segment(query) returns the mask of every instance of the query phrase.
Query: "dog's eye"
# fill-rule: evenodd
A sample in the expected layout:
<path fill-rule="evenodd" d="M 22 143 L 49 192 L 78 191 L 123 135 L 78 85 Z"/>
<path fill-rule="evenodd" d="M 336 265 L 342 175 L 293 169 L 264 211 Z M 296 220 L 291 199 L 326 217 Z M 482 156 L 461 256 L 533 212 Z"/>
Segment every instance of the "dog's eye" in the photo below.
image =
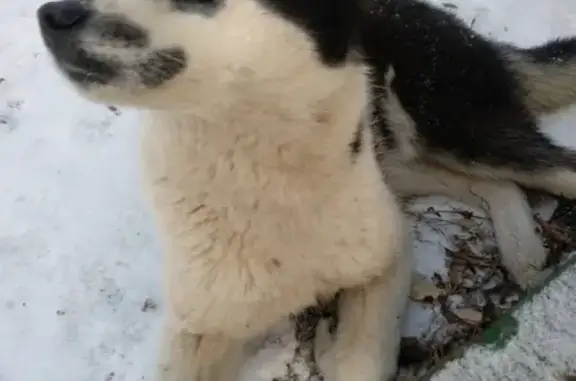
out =
<path fill-rule="evenodd" d="M 204 13 L 208 12 L 209 13 L 215 10 L 220 0 L 171 0 L 171 4 L 176 10 L 183 11 L 197 12 Z"/>

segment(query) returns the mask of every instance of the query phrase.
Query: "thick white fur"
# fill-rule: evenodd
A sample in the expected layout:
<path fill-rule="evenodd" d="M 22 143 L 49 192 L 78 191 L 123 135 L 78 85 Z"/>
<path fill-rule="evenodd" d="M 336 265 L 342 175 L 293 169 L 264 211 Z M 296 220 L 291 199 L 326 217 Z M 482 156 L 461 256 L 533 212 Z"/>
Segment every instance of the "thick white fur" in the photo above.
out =
<path fill-rule="evenodd" d="M 153 43 L 149 50 L 176 45 L 182 47 L 190 57 L 186 71 L 154 91 L 139 87 L 126 64 L 126 78 L 109 86 L 82 90 L 85 96 L 99 102 L 112 102 L 148 109 L 143 116 L 143 162 L 145 185 L 149 192 L 166 248 L 165 279 L 169 297 L 169 316 L 167 321 L 161 374 L 163 381 L 232 381 L 244 361 L 247 340 L 264 332 L 285 317 L 342 289 L 341 323 L 331 352 L 337 355 L 330 361 L 322 361 L 324 373 L 334 376 L 330 381 L 377 381 L 394 374 L 399 340 L 399 318 L 406 302 L 410 276 L 411 245 L 403 244 L 404 220 L 393 194 L 384 183 L 373 152 L 367 148 L 352 161 L 348 147 L 367 104 L 367 82 L 361 65 L 330 70 L 318 62 L 310 38 L 295 26 L 265 11 L 254 0 L 227 0 L 223 9 L 210 19 L 192 14 L 170 13 L 158 3 L 127 0 L 95 0 L 101 11 L 120 13 L 148 30 Z M 142 53 L 111 47 L 97 41 L 85 31 L 84 49 L 128 63 Z M 365 147 L 371 147 L 371 135 L 364 133 Z"/>
<path fill-rule="evenodd" d="M 415 123 L 401 105 L 390 84 L 394 77 L 394 70 L 390 69 L 387 75 L 387 97 L 382 101 L 389 117 L 389 126 L 394 129 L 399 148 L 392 150 L 380 143 L 377 154 L 387 182 L 397 194 L 408 196 L 442 195 L 459 201 L 472 207 L 484 209 L 491 217 L 503 264 L 522 288 L 528 287 L 542 268 L 546 260 L 546 251 L 537 232 L 531 209 L 522 190 L 512 181 L 515 177 L 514 173 L 498 174 L 485 170 L 454 164 L 460 171 L 452 171 L 436 166 L 425 164 L 420 160 Z M 541 183 L 552 180 L 537 179 Z M 559 189 L 559 181 L 555 187 Z"/>

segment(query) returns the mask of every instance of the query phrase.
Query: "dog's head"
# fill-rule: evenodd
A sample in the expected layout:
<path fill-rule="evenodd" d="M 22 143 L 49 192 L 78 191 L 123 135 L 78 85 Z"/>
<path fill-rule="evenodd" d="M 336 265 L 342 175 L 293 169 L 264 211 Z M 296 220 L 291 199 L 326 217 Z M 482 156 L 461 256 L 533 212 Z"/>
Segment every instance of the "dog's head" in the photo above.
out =
<path fill-rule="evenodd" d="M 307 82 L 310 91 L 316 91 L 319 83 L 337 87 L 338 81 L 334 73 L 346 68 L 351 52 L 359 15 L 357 0 L 65 0 L 43 4 L 37 12 L 43 39 L 61 72 L 87 97 L 98 102 L 113 102 L 145 108 L 187 107 L 210 98 L 214 101 L 230 92 L 260 91 L 267 86 L 285 86 L 284 91 L 298 91 L 297 85 Z"/>

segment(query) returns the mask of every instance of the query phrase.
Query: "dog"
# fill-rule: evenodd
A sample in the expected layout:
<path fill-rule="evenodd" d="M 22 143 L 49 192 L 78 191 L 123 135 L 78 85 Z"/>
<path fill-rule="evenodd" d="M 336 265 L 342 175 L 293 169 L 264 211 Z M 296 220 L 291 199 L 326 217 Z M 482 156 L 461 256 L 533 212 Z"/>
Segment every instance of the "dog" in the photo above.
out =
<path fill-rule="evenodd" d="M 365 15 L 357 0 L 93 0 L 83 1 L 68 0 L 43 4 L 37 11 L 41 35 L 60 72 L 81 95 L 97 103 L 124 105 L 142 110 L 142 160 L 144 181 L 165 247 L 165 277 L 169 303 L 160 371 L 162 381 L 231 381 L 247 358 L 247 343 L 283 319 L 320 300 L 339 294 L 339 323 L 334 336 L 318 361 L 322 372 L 334 381 L 391 379 L 395 375 L 400 323 L 410 284 L 412 242 L 396 197 L 382 177 L 370 131 L 363 126 L 370 94 L 365 62 L 352 58 L 361 47 L 358 37 Z M 360 138 L 363 147 L 351 147 Z"/>
<path fill-rule="evenodd" d="M 503 263 L 520 286 L 526 288 L 535 280 L 546 259 L 546 252 L 538 235 L 531 211 L 520 186 L 576 199 L 576 150 L 559 146 L 546 135 L 537 122 L 540 116 L 561 110 L 576 102 L 576 38 L 563 38 L 525 49 L 495 41 L 474 31 L 454 15 L 442 8 L 417 0 L 374 0 L 369 6 L 362 36 L 363 55 L 371 68 L 372 109 L 371 128 L 375 138 L 380 165 L 387 183 L 400 195 L 409 196 L 440 194 L 456 199 L 471 206 L 487 210 L 492 219 Z"/>
<path fill-rule="evenodd" d="M 490 211 L 505 264 L 518 282 L 526 286 L 544 261 L 544 251 L 519 184 L 569 196 L 573 195 L 572 152 L 551 143 L 537 127 L 536 116 L 572 104 L 572 38 L 524 50 L 483 38 L 445 11 L 417 1 L 369 3 L 358 0 L 230 0 L 94 0 L 46 3 L 38 13 L 43 38 L 61 72 L 84 97 L 100 103 L 114 103 L 144 109 L 143 163 L 145 180 L 166 246 L 166 278 L 171 310 L 165 334 L 163 380 L 231 380 L 245 359 L 245 343 L 284 317 L 341 290 L 337 334 L 322 344 L 320 367 L 330 380 L 390 378 L 394 374 L 399 322 L 408 292 L 411 243 L 394 195 L 444 194 Z M 566 62 L 554 62 L 553 55 L 561 55 Z"/>

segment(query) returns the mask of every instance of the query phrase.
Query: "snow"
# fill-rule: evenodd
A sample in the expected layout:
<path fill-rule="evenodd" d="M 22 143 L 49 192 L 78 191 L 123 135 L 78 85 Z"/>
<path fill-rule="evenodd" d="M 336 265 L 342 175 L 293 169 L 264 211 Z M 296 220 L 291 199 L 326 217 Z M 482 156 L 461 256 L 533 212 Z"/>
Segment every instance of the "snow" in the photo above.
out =
<path fill-rule="evenodd" d="M 146 209 L 139 185 L 136 112 L 91 104 L 77 97 L 55 71 L 40 40 L 35 18 L 36 8 L 43 0 L 0 1 L 0 356 L 0 381 L 34 381 L 53 380 L 108 381 L 153 380 L 163 308 L 160 286 L 161 254 L 152 220 Z M 542 42 L 548 38 L 576 34 L 576 2 L 569 0 L 460 0 L 449 2 L 457 6 L 456 12 L 481 32 L 524 46 Z M 416 271 L 430 277 L 434 272 L 446 277 L 444 247 L 450 247 L 450 241 L 423 222 L 414 222 L 421 237 L 415 244 L 417 255 Z M 284 373 L 284 363 L 292 358 L 294 344 L 289 333 L 279 339 L 271 341 L 247 367 L 243 378 L 267 380 Z M 405 335 L 422 335 L 438 317 L 433 310 L 411 302 Z M 572 131 L 576 110 L 569 111 L 545 122 L 556 125 L 548 131 L 562 141 L 576 136 Z M 435 199 L 419 205 L 436 205 L 439 210 L 447 210 L 446 201 Z"/>

